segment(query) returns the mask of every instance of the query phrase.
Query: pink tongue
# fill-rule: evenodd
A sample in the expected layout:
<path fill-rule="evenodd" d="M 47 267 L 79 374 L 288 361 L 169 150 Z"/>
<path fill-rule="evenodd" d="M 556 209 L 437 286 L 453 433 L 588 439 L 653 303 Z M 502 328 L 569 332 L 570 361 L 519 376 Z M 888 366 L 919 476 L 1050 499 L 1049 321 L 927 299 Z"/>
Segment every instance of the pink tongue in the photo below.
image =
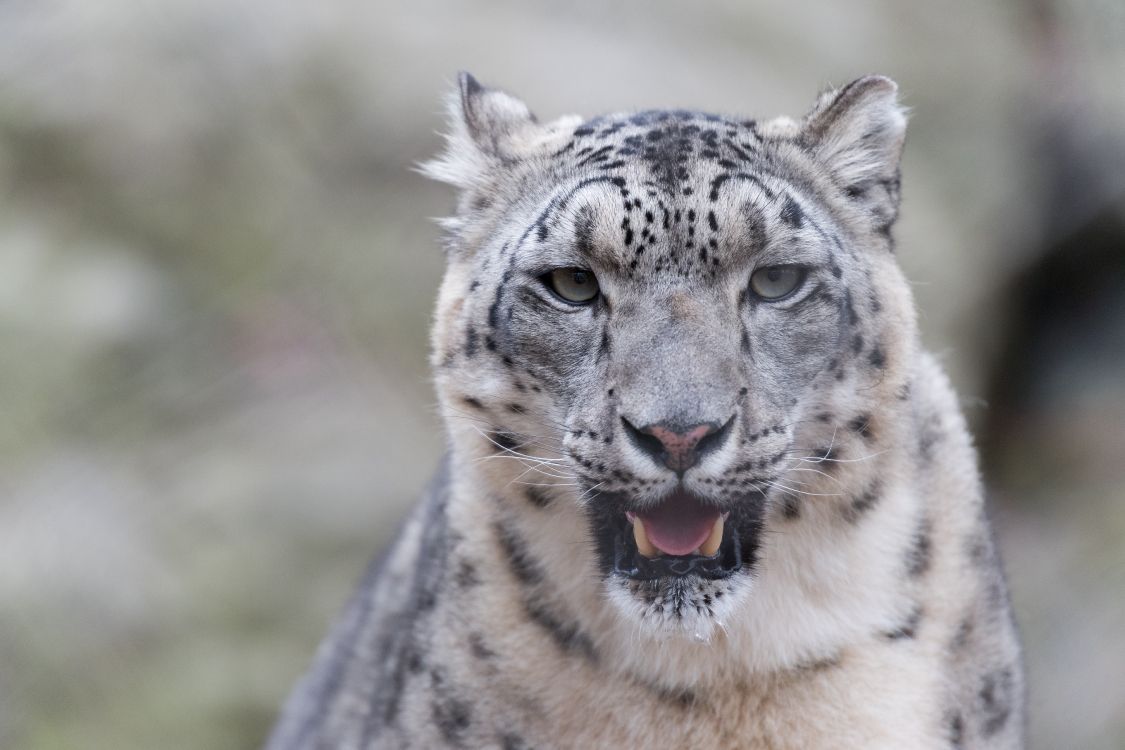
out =
<path fill-rule="evenodd" d="M 645 513 L 638 513 L 650 542 L 659 550 L 667 555 L 680 556 L 689 554 L 697 548 L 706 540 L 719 516 L 717 509 L 704 506 L 690 495 L 682 490 L 677 490 L 654 509 Z"/>

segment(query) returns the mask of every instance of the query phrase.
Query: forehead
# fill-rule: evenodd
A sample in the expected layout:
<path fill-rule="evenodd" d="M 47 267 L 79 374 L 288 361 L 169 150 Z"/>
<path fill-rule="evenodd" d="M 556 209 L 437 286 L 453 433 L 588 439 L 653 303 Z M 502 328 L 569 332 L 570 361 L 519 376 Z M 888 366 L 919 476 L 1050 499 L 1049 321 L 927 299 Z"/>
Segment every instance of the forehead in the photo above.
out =
<path fill-rule="evenodd" d="M 593 119 L 577 128 L 571 141 L 554 157 L 558 179 L 536 222 L 535 238 L 549 251 L 573 253 L 575 263 L 585 260 L 631 275 L 642 272 L 713 278 L 738 260 L 772 245 L 803 247 L 807 253 L 822 241 L 825 231 L 808 197 L 784 171 L 752 120 L 733 120 L 716 115 L 683 111 L 654 111 Z"/>
<path fill-rule="evenodd" d="M 653 111 L 596 118 L 578 127 L 574 132 L 572 159 L 578 167 L 587 166 L 606 171 L 630 166 L 644 172 L 649 181 L 670 197 L 694 195 L 699 188 L 695 183 L 699 167 L 711 164 L 718 171 L 736 171 L 759 163 L 762 143 L 753 120 L 736 121 L 718 115 L 678 110 L 674 111 Z"/>

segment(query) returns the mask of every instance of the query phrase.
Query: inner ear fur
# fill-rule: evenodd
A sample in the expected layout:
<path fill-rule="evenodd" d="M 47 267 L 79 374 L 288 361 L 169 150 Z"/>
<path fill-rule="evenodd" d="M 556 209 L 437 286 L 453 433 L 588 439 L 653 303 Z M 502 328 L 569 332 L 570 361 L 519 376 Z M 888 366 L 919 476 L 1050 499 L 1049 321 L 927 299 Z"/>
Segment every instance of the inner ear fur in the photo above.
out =
<path fill-rule="evenodd" d="M 871 75 L 854 81 L 841 89 L 824 94 L 805 119 L 800 137 L 815 157 L 827 167 L 841 185 L 862 190 L 871 182 L 898 175 L 906 128 L 906 112 L 898 100 L 898 85 L 885 76 Z"/>

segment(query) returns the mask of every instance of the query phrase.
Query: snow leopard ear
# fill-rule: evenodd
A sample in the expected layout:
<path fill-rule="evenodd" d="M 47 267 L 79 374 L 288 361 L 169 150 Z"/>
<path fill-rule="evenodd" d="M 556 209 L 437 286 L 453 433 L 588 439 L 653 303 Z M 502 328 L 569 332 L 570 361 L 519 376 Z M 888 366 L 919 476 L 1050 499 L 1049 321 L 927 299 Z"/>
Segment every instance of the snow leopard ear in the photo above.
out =
<path fill-rule="evenodd" d="M 502 159 L 508 156 L 514 141 L 523 133 L 535 126 L 537 119 L 524 102 L 503 91 L 484 87 L 469 73 L 461 72 L 458 76 L 460 114 L 468 134 L 479 149 L 487 155 Z"/>
<path fill-rule="evenodd" d="M 906 111 L 898 102 L 896 83 L 889 78 L 873 75 L 856 80 L 841 89 L 824 93 L 802 124 L 800 139 L 818 161 L 824 164 L 851 198 L 870 204 L 870 208 L 880 213 L 891 212 L 884 220 L 892 220 L 898 204 L 898 177 L 906 127 Z"/>
<path fill-rule="evenodd" d="M 504 91 L 483 86 L 468 72 L 458 74 L 458 87 L 449 98 L 450 127 L 445 151 L 435 159 L 422 165 L 422 172 L 433 178 L 466 189 L 481 187 L 506 167 L 540 152 L 559 140 L 572 118 L 566 118 L 547 125 L 541 125 L 525 103 Z"/>

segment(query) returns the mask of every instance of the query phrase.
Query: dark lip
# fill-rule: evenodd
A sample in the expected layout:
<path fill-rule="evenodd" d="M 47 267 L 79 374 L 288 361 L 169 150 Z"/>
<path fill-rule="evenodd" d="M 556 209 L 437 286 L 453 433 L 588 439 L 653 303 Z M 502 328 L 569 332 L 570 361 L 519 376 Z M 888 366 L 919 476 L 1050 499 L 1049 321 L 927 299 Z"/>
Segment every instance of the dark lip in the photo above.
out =
<path fill-rule="evenodd" d="M 644 581 L 692 575 L 711 580 L 728 578 L 741 570 L 744 564 L 740 534 L 736 526 L 729 524 L 724 525 L 723 537 L 717 554 L 711 557 L 696 555 L 675 556 L 661 555 L 654 558 L 647 558 L 639 553 L 632 532 L 632 526 L 627 523 L 618 528 L 613 541 L 613 574 L 634 580 Z"/>
<path fill-rule="evenodd" d="M 748 492 L 734 500 L 697 495 L 698 500 L 727 514 L 722 541 L 718 553 L 711 558 L 699 555 L 643 557 L 637 549 L 628 513 L 644 513 L 652 505 L 636 503 L 635 499 L 622 493 L 601 493 L 586 508 L 591 534 L 603 574 L 608 578 L 637 581 L 673 580 L 693 576 L 703 579 L 719 580 L 752 570 L 757 560 L 766 499 L 761 492 Z"/>

